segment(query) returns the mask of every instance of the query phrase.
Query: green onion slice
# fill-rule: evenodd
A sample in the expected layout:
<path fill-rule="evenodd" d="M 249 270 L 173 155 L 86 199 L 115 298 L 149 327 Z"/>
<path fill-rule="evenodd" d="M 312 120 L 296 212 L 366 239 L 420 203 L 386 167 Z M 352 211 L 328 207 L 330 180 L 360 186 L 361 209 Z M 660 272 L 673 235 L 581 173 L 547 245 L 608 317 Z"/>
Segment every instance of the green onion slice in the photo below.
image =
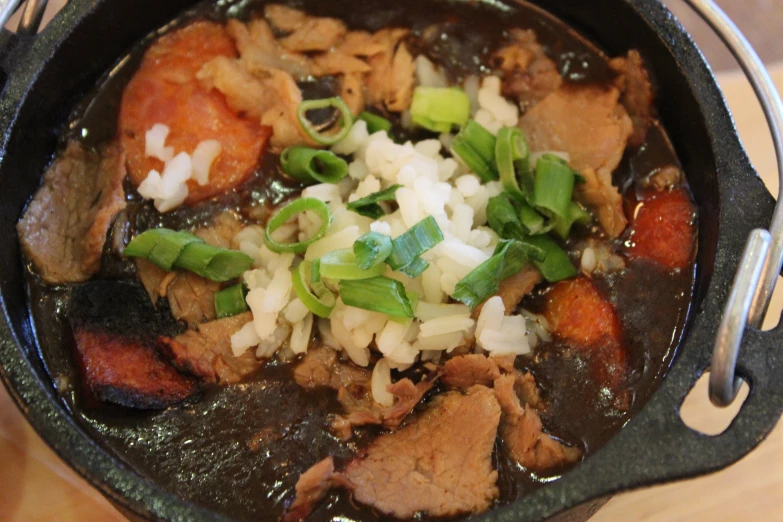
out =
<path fill-rule="evenodd" d="M 368 134 L 373 134 L 379 131 L 384 131 L 388 132 L 392 128 L 392 123 L 387 119 L 369 112 L 365 111 L 359 115 L 359 119 L 365 121 L 367 125 Z"/>
<path fill-rule="evenodd" d="M 384 262 L 391 252 L 392 248 L 392 241 L 390 236 L 376 232 L 371 231 L 358 238 L 353 245 L 353 249 L 358 266 L 365 270 L 369 269 Z"/>
<path fill-rule="evenodd" d="M 125 248 L 123 254 L 128 257 L 141 257 L 147 259 L 158 242 L 165 237 L 170 235 L 177 234 L 177 231 L 165 228 L 157 228 L 148 230 L 133 238 Z"/>
<path fill-rule="evenodd" d="M 378 219 L 385 215 L 385 211 L 378 203 L 382 201 L 394 201 L 396 190 L 403 186 L 399 184 L 395 184 L 385 189 L 354 201 L 347 204 L 346 208 L 363 216 L 373 219 Z"/>
<path fill-rule="evenodd" d="M 537 160 L 534 189 L 532 202 L 536 209 L 553 219 L 565 220 L 569 218 L 569 209 L 571 202 L 575 180 L 574 172 L 565 161 L 558 157 L 550 154 L 546 154 Z"/>
<path fill-rule="evenodd" d="M 357 281 L 343 280 L 339 282 L 340 299 L 347 305 L 372 311 L 384 313 L 390 316 L 412 318 L 414 314 L 414 309 L 402 283 L 393 279 L 383 276 Z"/>
<path fill-rule="evenodd" d="M 203 239 L 187 232 L 182 232 L 178 231 L 171 234 L 167 235 L 164 241 L 158 241 L 149 254 L 148 260 L 166 271 L 171 271 L 175 263 L 182 253 L 186 246 L 192 243 L 204 243 Z"/>
<path fill-rule="evenodd" d="M 320 258 L 320 277 L 329 279 L 342 280 L 357 280 L 366 279 L 378 276 L 384 273 L 385 269 L 385 265 L 381 264 L 375 265 L 368 269 L 362 269 L 359 265 L 352 249 L 340 249 L 328 253 Z"/>
<path fill-rule="evenodd" d="M 470 115 L 470 99 L 462 89 L 453 87 L 447 88 L 425 87 L 420 86 L 415 88 L 410 109 L 413 123 L 426 129 L 439 133 L 450 132 L 453 126 L 462 126 L 466 124 Z"/>
<path fill-rule="evenodd" d="M 444 237 L 434 217 L 428 216 L 392 241 L 392 252 L 386 261 L 393 270 L 399 270 L 414 261 L 427 251 L 442 241 Z"/>
<path fill-rule="evenodd" d="M 323 145 L 331 145 L 343 139 L 349 132 L 353 122 L 353 119 L 351 111 L 342 99 L 338 97 L 324 99 L 303 101 L 299 106 L 297 115 L 300 124 L 307 135 L 316 142 Z M 330 134 L 324 134 L 315 129 L 310 121 L 306 118 L 306 113 L 311 110 L 322 109 L 332 107 L 336 109 L 340 112 L 340 119 L 338 123 L 341 127 L 336 133 Z"/>
<path fill-rule="evenodd" d="M 417 257 L 412 261 L 408 264 L 400 268 L 399 271 L 413 278 L 420 276 L 429 266 L 429 262 L 428 262 L 420 257 Z"/>
<path fill-rule="evenodd" d="M 310 245 L 319 239 L 324 236 L 331 223 L 332 216 L 328 206 L 321 200 L 314 198 L 300 198 L 289 203 L 282 207 L 269 221 L 266 228 L 264 239 L 265 244 L 271 251 L 279 253 L 284 252 L 304 253 Z M 294 216 L 304 211 L 311 211 L 315 213 L 321 221 L 321 225 L 318 231 L 310 238 L 303 241 L 292 243 L 282 243 L 272 239 L 271 234 L 283 225 Z"/>
<path fill-rule="evenodd" d="M 280 166 L 284 173 L 304 183 L 330 183 L 335 184 L 344 178 L 348 172 L 347 162 L 330 151 L 314 149 L 306 146 L 297 145 L 288 147 L 281 152 L 280 159 Z"/>
<path fill-rule="evenodd" d="M 540 214 L 531 206 L 525 202 L 521 201 L 516 203 L 519 208 L 519 218 L 522 228 L 526 235 L 539 235 L 550 231 L 553 225 L 551 221 L 547 222 L 544 217 Z"/>
<path fill-rule="evenodd" d="M 508 239 L 519 239 L 523 237 L 524 233 L 518 210 L 514 206 L 509 195 L 505 193 L 489 199 L 486 208 L 487 219 L 490 226 L 501 238 Z"/>
<path fill-rule="evenodd" d="M 571 278 L 577 276 L 577 270 L 571 262 L 566 253 L 552 238 L 547 235 L 541 235 L 525 238 L 524 242 L 534 247 L 541 249 L 544 253 L 544 260 L 531 259 L 534 264 L 548 282 L 556 282 L 562 280 Z"/>
<path fill-rule="evenodd" d="M 498 170 L 504 189 L 520 200 L 529 200 L 533 193 L 533 179 L 530 169 L 528 145 L 521 130 L 515 127 L 504 127 L 498 131 L 494 152 Z M 517 175 L 518 170 L 523 183 L 520 187 Z"/>
<path fill-rule="evenodd" d="M 153 234 L 146 232 L 138 236 L 131 241 L 124 251 L 125 255 L 135 257 L 143 257 L 167 271 L 176 268 L 186 269 L 208 279 L 219 282 L 226 281 L 238 277 L 252 266 L 252 258 L 241 252 L 215 247 L 207 244 L 200 238 L 187 232 L 164 229 L 154 229 L 158 231 Z"/>
<path fill-rule="evenodd" d="M 482 263 L 459 281 L 453 294 L 453 298 L 469 306 L 472 310 L 498 292 L 501 281 L 517 273 L 523 269 L 529 260 L 529 254 L 533 252 L 530 247 L 519 241 L 513 240 L 503 240 L 498 245 L 492 257 Z"/>
<path fill-rule="evenodd" d="M 452 152 L 458 156 L 463 162 L 485 182 L 498 179 L 498 172 L 495 164 L 496 144 L 496 138 L 486 129 L 474 120 L 469 120 L 453 140 L 451 146 Z"/>
<path fill-rule="evenodd" d="M 243 284 L 237 284 L 221 290 L 214 294 L 214 304 L 217 318 L 222 318 L 237 315 L 249 309 L 245 300 L 246 295 L 246 291 Z"/>
<path fill-rule="evenodd" d="M 297 296 L 312 313 L 320 317 L 328 318 L 335 305 L 336 301 L 335 295 L 330 291 L 319 281 L 319 286 L 309 284 L 313 277 L 313 263 L 306 261 L 302 261 L 294 270 L 292 276 L 292 281 L 294 290 Z"/>
<path fill-rule="evenodd" d="M 574 223 L 578 223 L 586 226 L 592 222 L 592 215 L 577 203 L 572 201 L 569 206 L 567 217 L 563 219 L 559 219 L 555 220 L 553 229 L 561 238 L 565 239 L 567 238 Z"/>

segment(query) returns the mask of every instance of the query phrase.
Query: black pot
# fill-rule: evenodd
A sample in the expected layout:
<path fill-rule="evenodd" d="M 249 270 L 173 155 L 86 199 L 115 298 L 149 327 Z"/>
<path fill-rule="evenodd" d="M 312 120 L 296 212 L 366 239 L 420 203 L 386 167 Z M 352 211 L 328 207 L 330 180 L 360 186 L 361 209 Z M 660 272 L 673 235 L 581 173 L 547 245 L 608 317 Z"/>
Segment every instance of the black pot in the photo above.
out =
<path fill-rule="evenodd" d="M 766 332 L 747 329 L 736 373 L 750 385 L 750 394 L 730 427 L 722 435 L 707 437 L 685 427 L 677 412 L 685 396 L 709 364 L 716 331 L 746 237 L 753 228 L 769 226 L 774 202 L 747 159 L 716 81 L 696 46 L 668 10 L 656 0 L 537 0 L 539 4 L 599 44 L 612 56 L 634 47 L 642 52 L 659 83 L 658 103 L 660 115 L 687 173 L 700 213 L 697 282 L 692 319 L 671 370 L 651 399 L 606 446 L 561 478 L 518 501 L 482 515 L 479 519 L 533 521 L 554 517 L 564 520 L 586 520 L 612 494 L 633 488 L 682 479 L 719 470 L 746 455 L 772 430 L 783 410 L 783 329 Z M 222 516 L 183 501 L 129 469 L 90 438 L 64 408 L 43 365 L 25 294 L 23 271 L 15 225 L 55 150 L 59 133 L 71 107 L 136 40 L 170 20 L 193 2 L 185 0 L 119 2 L 108 0 L 71 0 L 40 36 L 19 38 L 6 32 L 1 34 L 0 81 L 4 86 L 0 100 L 0 253 L 0 300 L 4 313 L 0 326 L 0 360 L 3 383 L 34 428 L 63 459 L 127 513 L 143 518 L 173 520 L 213 520 Z"/>

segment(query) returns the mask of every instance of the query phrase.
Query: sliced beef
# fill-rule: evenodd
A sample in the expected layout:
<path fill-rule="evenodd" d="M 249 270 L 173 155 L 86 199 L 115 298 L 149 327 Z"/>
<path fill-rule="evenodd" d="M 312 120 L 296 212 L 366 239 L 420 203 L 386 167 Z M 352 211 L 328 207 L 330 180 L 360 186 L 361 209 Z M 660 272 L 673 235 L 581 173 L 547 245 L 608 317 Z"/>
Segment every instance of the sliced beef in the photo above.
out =
<path fill-rule="evenodd" d="M 610 67 L 618 73 L 616 84 L 622 92 L 621 100 L 633 122 L 633 132 L 629 139 L 629 146 L 638 147 L 645 142 L 647 131 L 654 118 L 654 94 L 650 77 L 640 54 L 637 50 L 633 49 L 628 52 L 627 57 L 616 58 L 610 61 Z"/>
<path fill-rule="evenodd" d="M 252 350 L 247 351 L 239 357 L 234 356 L 231 346 L 231 336 L 252 320 L 252 313 L 245 313 L 200 324 L 196 330 L 190 329 L 175 338 L 164 337 L 159 341 L 167 346 L 171 354 L 172 362 L 178 367 L 203 379 L 208 382 L 226 384 L 238 382 L 261 367 Z"/>
<path fill-rule="evenodd" d="M 96 399 L 136 409 L 162 409 L 181 402 L 194 394 L 197 390 L 196 382 L 193 378 L 184 376 L 161 358 L 154 348 L 138 339 L 104 332 L 98 332 L 82 327 L 76 327 L 74 332 L 76 349 L 80 363 L 85 385 Z"/>
<path fill-rule="evenodd" d="M 453 516 L 485 511 L 498 494 L 497 474 L 492 465 L 492 454 L 500 417 L 500 408 L 492 390 L 482 386 L 474 386 L 465 393 L 454 391 L 437 396 L 419 417 L 398 431 L 377 437 L 357 459 L 348 464 L 342 475 L 354 486 L 354 500 L 370 506 L 382 513 L 404 519 L 423 513 L 432 516 Z"/>
<path fill-rule="evenodd" d="M 506 314 L 511 314 L 515 312 L 519 304 L 524 297 L 532 292 L 536 285 L 542 281 L 542 277 L 539 271 L 535 267 L 528 265 L 516 274 L 505 279 L 500 282 L 497 295 L 503 300 Z M 477 319 L 483 307 L 483 303 L 475 308 L 471 315 Z"/>
<path fill-rule="evenodd" d="M 570 156 L 570 165 L 584 176 L 588 182 L 575 186 L 575 197 L 597 215 L 599 222 L 606 233 L 612 237 L 619 237 L 627 224 L 622 205 L 622 199 L 616 187 L 612 185 L 612 173 L 620 162 L 632 129 L 632 123 L 625 109 L 619 102 L 620 92 L 617 88 L 593 85 L 564 85 L 555 90 L 528 111 L 520 120 L 520 126 L 525 133 L 533 151 L 566 151 Z"/>
<path fill-rule="evenodd" d="M 125 156 L 117 145 L 110 145 L 95 153 L 86 149 L 79 142 L 71 141 L 45 173 L 42 185 L 29 205 L 17 227 L 23 251 L 32 262 L 36 270 L 46 282 L 57 284 L 85 281 L 99 270 L 101 255 L 107 232 L 115 215 L 125 207 L 124 192 L 121 184 L 125 176 Z"/>
<path fill-rule="evenodd" d="M 578 461 L 581 457 L 581 451 L 577 448 L 569 447 L 554 439 L 543 431 L 543 427 L 539 416 L 535 409 L 528 404 L 522 405 L 515 390 L 518 379 L 513 375 L 504 375 L 495 380 L 494 390 L 502 411 L 499 433 L 512 458 L 521 465 L 534 472 L 544 472 L 561 468 Z"/>
<path fill-rule="evenodd" d="M 180 402 L 197 392 L 196 380 L 183 375 L 161 357 L 156 339 L 160 335 L 175 335 L 179 326 L 169 317 L 155 312 L 144 290 L 137 284 L 125 281 L 97 281 L 76 287 L 73 291 L 69 305 L 68 314 L 76 341 L 75 346 L 81 368 L 84 387 L 100 400 L 140 409 L 159 409 Z"/>
<path fill-rule="evenodd" d="M 491 358 L 481 354 L 469 354 L 450 358 L 445 364 L 441 379 L 443 383 L 450 387 L 465 390 L 476 384 L 480 384 L 486 386 L 491 386 L 495 380 L 501 375 L 497 362 Z"/>
<path fill-rule="evenodd" d="M 353 427 L 371 424 L 380 425 L 392 429 L 397 428 L 434 384 L 437 375 L 432 375 L 415 384 L 408 378 L 399 380 L 388 387 L 388 391 L 395 396 L 395 403 L 389 407 L 382 407 L 372 399 L 371 386 L 371 371 L 357 366 L 351 362 L 343 362 L 336 351 L 326 346 L 320 345 L 311 347 L 294 370 L 294 378 L 300 386 L 310 389 L 331 388 L 337 391 L 337 397 L 344 410 L 343 414 L 337 416 L 331 426 L 341 438 L 346 439 L 350 437 Z"/>
<path fill-rule="evenodd" d="M 686 189 L 680 189 L 658 192 L 643 200 L 634 217 L 631 228 L 629 246 L 627 250 L 630 255 L 651 260 L 670 270 L 680 270 L 685 268 L 692 262 L 696 246 L 696 209 Z"/>
<path fill-rule="evenodd" d="M 347 32 L 347 28 L 343 22 L 334 18 L 308 17 L 296 26 L 291 34 L 281 39 L 280 43 L 283 48 L 293 52 L 302 52 L 327 51 L 339 43 Z"/>
<path fill-rule="evenodd" d="M 503 95 L 517 100 L 523 112 L 534 105 L 560 86 L 563 81 L 555 63 L 546 55 L 542 46 L 537 42 L 535 34 L 532 30 L 515 29 L 510 31 L 511 43 L 498 50 L 493 56 L 493 62 L 503 73 L 502 91 Z"/>
<path fill-rule="evenodd" d="M 316 506 L 326 495 L 331 488 L 340 485 L 351 488 L 351 484 L 339 474 L 334 472 L 334 462 L 331 456 L 315 464 L 301 475 L 295 486 L 296 496 L 281 519 L 286 522 L 292 522 L 305 520 Z"/>
<path fill-rule="evenodd" d="M 556 339 L 563 341 L 570 347 L 580 353 L 589 361 L 594 376 L 599 385 L 615 389 L 623 382 L 627 370 L 626 365 L 627 353 L 623 342 L 620 322 L 613 305 L 602 294 L 591 280 L 582 276 L 569 280 L 560 282 L 553 286 L 546 296 L 544 314 Z"/>

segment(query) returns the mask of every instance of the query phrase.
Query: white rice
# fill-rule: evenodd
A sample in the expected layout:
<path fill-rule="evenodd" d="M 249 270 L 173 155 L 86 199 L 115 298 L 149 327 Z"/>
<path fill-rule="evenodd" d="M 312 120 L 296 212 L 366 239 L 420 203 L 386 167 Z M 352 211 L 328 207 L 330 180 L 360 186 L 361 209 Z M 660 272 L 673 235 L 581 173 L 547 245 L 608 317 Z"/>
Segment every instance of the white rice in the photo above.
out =
<path fill-rule="evenodd" d="M 389 407 L 393 405 L 394 399 L 393 395 L 387 391 L 388 386 L 392 384 L 389 362 L 386 358 L 381 358 L 376 364 L 373 370 L 371 378 L 371 391 L 374 401 L 380 405 L 385 407 Z"/>

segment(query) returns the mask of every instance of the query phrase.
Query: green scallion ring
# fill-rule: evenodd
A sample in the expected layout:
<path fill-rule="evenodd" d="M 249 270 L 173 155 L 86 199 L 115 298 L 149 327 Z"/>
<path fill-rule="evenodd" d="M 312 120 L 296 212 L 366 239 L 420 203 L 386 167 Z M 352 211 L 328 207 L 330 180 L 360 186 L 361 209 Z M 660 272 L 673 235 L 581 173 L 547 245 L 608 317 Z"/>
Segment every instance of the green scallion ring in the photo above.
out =
<path fill-rule="evenodd" d="M 331 223 L 332 216 L 328 206 L 322 201 L 315 198 L 300 198 L 289 203 L 282 207 L 268 222 L 265 232 L 264 241 L 267 248 L 276 253 L 291 252 L 300 254 L 305 252 L 310 245 L 319 239 L 324 236 Z M 318 231 L 311 238 L 295 243 L 281 243 L 272 239 L 271 234 L 279 228 L 295 215 L 307 211 L 311 211 L 315 213 L 321 221 L 321 225 Z"/>
<path fill-rule="evenodd" d="M 385 264 L 378 264 L 366 270 L 362 269 L 358 264 L 356 257 L 352 249 L 340 249 L 328 253 L 320 258 L 320 276 L 323 278 L 339 280 L 357 280 L 366 279 L 382 275 L 385 271 Z"/>
<path fill-rule="evenodd" d="M 333 293 L 321 284 L 318 291 L 312 292 L 307 282 L 311 280 L 312 263 L 303 260 L 294 270 L 292 276 L 292 282 L 294 290 L 297 296 L 302 302 L 311 312 L 319 317 L 328 318 L 336 303 L 336 299 Z"/>
<path fill-rule="evenodd" d="M 289 147 L 283 150 L 280 156 L 280 166 L 284 173 L 305 183 L 315 183 L 315 182 L 336 184 L 348 174 L 348 162 L 329 151 L 316 149 L 299 145 Z"/>
<path fill-rule="evenodd" d="M 338 97 L 316 100 L 307 100 L 302 102 L 299 106 L 297 113 L 298 119 L 300 124 L 307 135 L 316 142 L 323 145 L 331 145 L 343 139 L 348 133 L 353 123 L 353 117 L 351 111 L 342 99 Z M 321 109 L 331 107 L 337 109 L 340 113 L 340 120 L 338 124 L 342 127 L 337 133 L 331 134 L 323 134 L 313 127 L 311 123 L 306 117 L 306 113 L 311 110 Z"/>

